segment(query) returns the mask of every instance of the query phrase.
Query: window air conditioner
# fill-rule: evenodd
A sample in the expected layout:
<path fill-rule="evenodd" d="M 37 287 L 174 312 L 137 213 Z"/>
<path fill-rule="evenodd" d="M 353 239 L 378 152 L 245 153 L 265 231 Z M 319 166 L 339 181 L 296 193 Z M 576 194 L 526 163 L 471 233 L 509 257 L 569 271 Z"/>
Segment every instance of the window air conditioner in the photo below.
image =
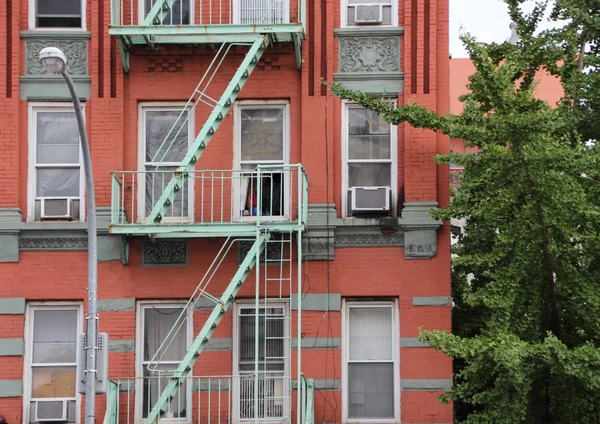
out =
<path fill-rule="evenodd" d="M 68 400 L 37 400 L 35 403 L 35 422 L 68 422 L 67 411 Z"/>
<path fill-rule="evenodd" d="M 391 187 L 379 187 L 351 187 L 351 194 L 352 197 L 351 204 L 352 213 L 390 212 L 391 194 Z"/>
<path fill-rule="evenodd" d="M 60 219 L 63 220 L 72 220 L 73 218 L 72 212 L 73 206 L 73 199 L 69 198 L 40 198 L 41 206 L 41 219 L 44 220 Z"/>
<path fill-rule="evenodd" d="M 356 4 L 354 8 L 355 10 L 355 24 L 377 24 L 382 23 L 382 4 Z"/>

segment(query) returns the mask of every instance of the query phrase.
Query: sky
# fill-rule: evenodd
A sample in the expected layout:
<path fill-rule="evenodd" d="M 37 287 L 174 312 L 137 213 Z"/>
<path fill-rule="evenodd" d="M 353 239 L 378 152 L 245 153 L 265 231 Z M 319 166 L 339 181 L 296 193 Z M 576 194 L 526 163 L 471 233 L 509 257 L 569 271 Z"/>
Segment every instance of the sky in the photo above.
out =
<path fill-rule="evenodd" d="M 511 34 L 509 27 L 511 21 L 508 15 L 508 9 L 502 0 L 450 0 L 450 52 L 453 58 L 457 58 L 468 57 L 459 38 L 461 27 L 482 42 L 502 42 L 509 38 Z M 550 26 L 545 20 L 541 25 L 542 30 Z M 530 10 L 533 2 L 529 1 L 525 8 Z"/>

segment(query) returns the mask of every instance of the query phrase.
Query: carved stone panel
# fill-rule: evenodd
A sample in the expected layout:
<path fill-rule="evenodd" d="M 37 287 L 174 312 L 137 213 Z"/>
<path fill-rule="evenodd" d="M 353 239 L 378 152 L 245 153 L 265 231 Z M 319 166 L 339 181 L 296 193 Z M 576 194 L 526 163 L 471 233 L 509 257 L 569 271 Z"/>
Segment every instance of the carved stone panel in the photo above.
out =
<path fill-rule="evenodd" d="M 267 243 L 265 250 L 266 250 L 266 258 L 270 261 L 280 261 L 283 257 L 283 246 L 287 243 L 277 243 L 276 240 L 272 240 Z M 251 241 L 242 241 L 238 243 L 238 264 L 242 263 L 254 243 Z M 260 263 L 265 263 L 265 251 L 263 251 L 260 257 Z M 279 262 L 272 262 L 271 265 L 277 265 Z"/>
<path fill-rule="evenodd" d="M 87 250 L 87 238 L 81 237 L 46 237 L 24 238 L 23 237 L 19 239 L 19 250 L 55 250 L 59 251 L 78 250 Z"/>
<path fill-rule="evenodd" d="M 307 235 L 303 240 L 303 260 L 334 260 L 334 251 L 335 243 L 332 231 L 331 236 L 318 236 L 318 237 Z"/>
<path fill-rule="evenodd" d="M 437 231 L 433 229 L 414 229 L 416 230 L 405 231 L 405 259 L 413 259 L 430 258 L 436 255 L 437 249 Z"/>
<path fill-rule="evenodd" d="M 142 248 L 142 264 L 151 266 L 186 265 L 188 261 L 188 254 L 187 241 L 144 241 Z"/>
<path fill-rule="evenodd" d="M 25 41 L 26 59 L 26 75 L 44 75 L 46 72 L 39 60 L 39 51 L 45 47 L 56 47 L 60 49 L 65 53 L 67 60 L 67 70 L 72 75 L 88 75 L 88 44 L 87 40 L 51 40 L 29 39 Z"/>
<path fill-rule="evenodd" d="M 335 243 L 336 247 L 365 246 L 402 246 L 404 242 L 404 235 L 401 233 L 384 234 L 364 233 L 337 233 L 335 236 Z"/>
<path fill-rule="evenodd" d="M 345 73 L 356 73 L 395 72 L 400 71 L 400 38 L 396 36 L 370 36 L 368 37 L 340 37 L 339 61 L 340 65 L 339 71 Z"/>

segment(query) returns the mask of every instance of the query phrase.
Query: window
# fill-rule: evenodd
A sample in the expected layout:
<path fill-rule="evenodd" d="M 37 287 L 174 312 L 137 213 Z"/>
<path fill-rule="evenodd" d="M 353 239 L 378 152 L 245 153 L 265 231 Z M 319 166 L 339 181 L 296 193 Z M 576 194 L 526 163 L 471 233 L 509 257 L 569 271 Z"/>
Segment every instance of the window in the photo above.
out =
<path fill-rule="evenodd" d="M 33 10 L 31 13 L 33 22 L 30 22 L 30 27 L 35 28 L 85 28 L 84 20 L 85 2 L 81 0 L 30 0 Z"/>
<path fill-rule="evenodd" d="M 353 104 L 346 104 L 345 111 L 344 137 L 345 179 L 346 216 L 353 216 L 352 197 L 352 188 L 361 187 L 371 190 L 382 188 L 385 193 L 383 200 L 387 202 L 387 213 L 392 214 L 397 176 L 396 157 L 396 146 L 397 132 L 395 127 L 387 123 L 373 111 Z M 381 198 L 374 196 L 371 200 L 367 199 L 367 207 L 370 200 L 374 211 L 382 209 Z M 391 197 L 386 200 L 385 196 Z"/>
<path fill-rule="evenodd" d="M 342 8 L 342 26 L 381 25 L 393 26 L 397 25 L 397 0 L 344 0 Z"/>
<path fill-rule="evenodd" d="M 192 319 L 191 308 L 182 316 L 184 305 L 180 304 L 149 303 L 140 305 L 138 319 L 138 367 L 136 375 L 144 378 L 137 378 L 136 392 L 142 395 L 137 397 L 137 417 L 146 418 L 168 383 L 168 378 L 177 367 L 185 355 L 190 344 L 192 328 Z M 191 385 L 184 382 L 172 400 L 167 406 L 164 418 L 189 418 L 191 414 Z"/>
<path fill-rule="evenodd" d="M 399 417 L 398 404 L 398 348 L 396 303 L 390 302 L 349 302 L 345 304 L 343 357 L 344 362 L 343 381 L 344 419 L 349 420 L 364 420 L 370 422 L 381 420 L 395 420 Z"/>
<path fill-rule="evenodd" d="M 264 102 L 255 104 L 241 103 L 236 107 L 236 169 L 249 172 L 242 172 L 236 198 L 238 202 L 236 206 L 242 216 L 257 216 L 284 217 L 289 215 L 289 199 L 287 195 L 290 182 L 290 172 L 282 170 L 262 171 L 262 177 L 260 181 L 254 171 L 258 165 L 283 165 L 289 162 L 289 111 L 287 103 L 277 102 Z M 260 203 L 258 197 L 259 190 L 261 198 Z"/>
<path fill-rule="evenodd" d="M 66 422 L 75 422 L 79 420 L 79 399 L 76 389 L 76 360 L 78 335 L 82 332 L 81 325 L 81 309 L 78 305 L 30 306 L 28 310 L 28 319 L 27 358 L 29 365 L 26 371 L 26 408 L 29 414 L 29 423 L 37 422 L 40 417 L 51 417 L 62 419 Z"/>
<path fill-rule="evenodd" d="M 29 220 L 83 220 L 83 206 L 84 185 L 81 162 L 81 152 L 78 127 L 75 114 L 72 108 L 54 105 L 30 106 L 30 139 L 29 158 L 30 164 L 29 187 L 30 195 Z"/>
<path fill-rule="evenodd" d="M 140 169 L 146 172 L 145 177 L 140 176 L 138 183 L 140 185 L 138 190 L 139 200 L 138 218 L 141 222 L 149 214 L 172 177 L 172 172 L 179 165 L 186 154 L 193 139 L 193 118 L 189 112 L 183 109 L 183 105 L 171 105 L 141 105 L 141 113 L 142 117 L 140 132 L 141 137 L 140 144 L 141 149 L 140 154 L 141 161 Z M 174 201 L 164 217 L 163 222 L 190 222 L 193 218 L 193 178 L 189 178 L 183 190 L 176 194 Z"/>
<path fill-rule="evenodd" d="M 163 25 L 186 25 L 192 23 L 191 20 L 193 13 L 192 7 L 193 3 L 189 0 L 174 0 L 171 10 L 162 22 Z M 161 2 L 164 0 L 144 0 L 143 4 L 144 6 L 144 19 L 140 19 L 143 21 L 157 1 Z"/>
<path fill-rule="evenodd" d="M 289 375 L 289 318 L 287 304 L 270 303 L 258 309 L 258 318 L 254 306 L 249 304 L 236 305 L 236 321 L 234 325 L 234 368 L 237 398 L 237 406 L 240 420 L 253 420 L 255 416 L 255 381 L 254 376 L 256 351 L 255 324 L 257 317 L 259 322 L 258 361 L 259 376 L 258 393 L 258 419 L 282 418 L 289 415 L 290 384 Z"/>
<path fill-rule="evenodd" d="M 289 0 L 237 0 L 238 8 L 237 8 L 239 15 L 236 23 L 245 25 L 278 24 L 289 23 Z"/>

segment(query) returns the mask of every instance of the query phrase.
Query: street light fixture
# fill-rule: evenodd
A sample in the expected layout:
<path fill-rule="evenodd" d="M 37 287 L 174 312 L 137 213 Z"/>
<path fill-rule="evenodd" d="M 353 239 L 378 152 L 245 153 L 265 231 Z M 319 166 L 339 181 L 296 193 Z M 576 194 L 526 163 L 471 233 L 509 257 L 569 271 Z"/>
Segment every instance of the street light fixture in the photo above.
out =
<path fill-rule="evenodd" d="M 88 299 L 86 319 L 86 368 L 85 376 L 86 380 L 85 389 L 85 424 L 95 424 L 96 376 L 97 372 L 96 361 L 98 326 L 97 301 L 97 227 L 93 178 L 90 150 L 85 126 L 85 122 L 74 84 L 66 68 L 67 61 L 64 53 L 56 47 L 47 47 L 40 50 L 39 59 L 46 71 L 50 73 L 61 74 L 65 80 L 69 90 L 75 110 L 82 150 L 86 192 L 88 233 Z"/>

